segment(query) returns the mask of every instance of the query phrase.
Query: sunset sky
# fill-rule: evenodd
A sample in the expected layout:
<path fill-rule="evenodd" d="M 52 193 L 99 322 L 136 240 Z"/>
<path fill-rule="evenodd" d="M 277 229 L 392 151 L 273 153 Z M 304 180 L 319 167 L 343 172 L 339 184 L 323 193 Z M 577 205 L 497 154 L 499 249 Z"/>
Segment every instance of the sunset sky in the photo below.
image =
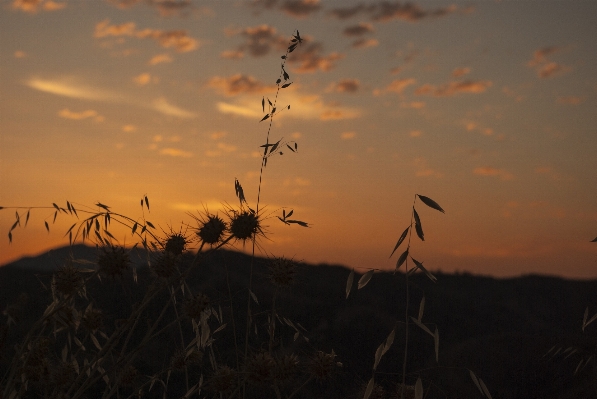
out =
<path fill-rule="evenodd" d="M 398 255 L 388 258 L 400 234 L 409 225 L 414 194 L 422 194 L 440 203 L 445 215 L 416 201 L 426 241 L 413 237 L 411 254 L 431 270 L 505 276 L 537 273 L 579 278 L 597 277 L 597 229 L 597 1 L 499 1 L 433 2 L 278 0 L 249 1 L 117 0 L 0 0 L 0 207 L 63 206 L 69 201 L 78 209 L 97 210 L 96 201 L 110 206 L 112 210 L 141 220 L 140 199 L 147 194 L 152 211 L 144 216 L 161 229 L 192 233 L 193 217 L 205 209 L 222 214 L 223 204 L 238 205 L 233 183 L 237 177 L 252 208 L 256 204 L 261 152 L 259 146 L 265 143 L 268 124 L 262 121 L 262 97 L 274 100 L 281 59 L 296 29 L 305 40 L 289 57 L 286 69 L 293 85 L 280 91 L 277 108 L 291 107 L 273 119 L 270 141 L 284 140 L 298 143 L 298 152 L 270 158 L 264 173 L 261 199 L 269 240 L 261 239 L 262 255 L 288 256 L 305 262 L 342 264 L 351 267 L 393 269 Z M 76 220 L 61 213 L 53 225 L 53 209 L 32 209 L 27 228 L 16 227 L 11 245 L 7 235 L 15 220 L 15 208 L 0 210 L 0 264 L 69 243 L 64 234 Z M 286 226 L 276 218 L 284 207 L 311 227 Z M 114 226 L 111 233 L 128 245 L 134 241 L 130 233 Z M 18 209 L 23 224 L 27 209 Z"/>

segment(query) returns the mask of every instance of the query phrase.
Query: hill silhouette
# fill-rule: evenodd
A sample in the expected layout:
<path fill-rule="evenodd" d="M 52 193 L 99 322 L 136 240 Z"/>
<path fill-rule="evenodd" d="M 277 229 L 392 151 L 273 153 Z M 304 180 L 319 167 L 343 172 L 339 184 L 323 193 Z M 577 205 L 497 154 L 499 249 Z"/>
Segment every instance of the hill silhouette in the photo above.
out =
<path fill-rule="evenodd" d="M 435 362 L 433 338 L 415 326 L 411 326 L 409 371 L 419 370 L 424 380 L 434 382 L 433 397 L 482 398 L 470 377 L 467 368 L 472 370 L 484 380 L 494 398 L 562 398 L 595 397 L 593 362 L 573 376 L 580 358 L 579 351 L 570 356 L 544 356 L 553 346 L 586 348 L 588 353 L 595 348 L 595 326 L 589 326 L 584 334 L 581 330 L 584 310 L 588 305 L 595 312 L 594 294 L 597 290 L 597 281 L 577 281 L 537 275 L 503 279 L 463 274 L 437 274 L 438 283 L 431 282 L 424 276 L 414 275 L 411 279 L 419 289 L 411 290 L 412 314 L 416 314 L 423 291 L 426 299 L 423 321 L 437 326 L 440 335 L 439 368 Z M 343 266 L 299 264 L 295 285 L 281 293 L 276 302 L 279 314 L 305 327 L 310 345 L 322 350 L 334 350 L 344 367 L 330 386 L 316 385 L 302 397 L 356 397 L 370 376 L 376 347 L 384 341 L 398 320 L 402 320 L 405 309 L 404 274 L 377 273 L 361 291 L 354 287 L 349 298 L 345 299 L 346 282 L 349 271 Z M 76 245 L 57 249 L 36 257 L 22 259 L 0 267 L 0 310 L 28 297 L 16 325 L 0 334 L 0 369 L 4 375 L 15 345 L 50 302 L 52 294 L 43 288 L 49 286 L 52 272 L 71 254 L 78 259 L 95 260 L 98 252 L 94 247 Z M 220 250 L 192 273 L 188 281 L 191 288 L 205 293 L 223 310 L 225 320 L 233 306 L 237 315 L 243 314 L 246 304 L 250 257 L 240 252 Z M 130 273 L 119 282 L 95 280 L 86 288 L 96 307 L 105 311 L 105 326 L 125 317 L 136 299 L 140 298 L 152 280 L 142 249 L 132 256 L 138 269 L 138 284 L 134 283 Z M 398 327 L 395 343 L 379 365 L 376 380 L 389 387 L 396 382 L 402 366 L 403 331 Z M 253 291 L 260 302 L 255 312 L 270 309 L 273 287 L 268 278 L 266 259 L 256 258 Z M 176 349 L 169 342 L 167 333 L 165 338 L 156 344 L 140 359 L 141 365 L 163 362 L 166 351 Z M 234 349 L 231 328 L 227 328 L 220 333 L 217 344 L 223 359 L 234 359 Z M 299 349 L 304 343 L 292 341 L 294 330 L 281 330 L 285 344 Z M 228 267 L 232 303 L 228 295 L 224 264 Z M 178 331 L 172 331 L 171 342 L 179 341 Z"/>

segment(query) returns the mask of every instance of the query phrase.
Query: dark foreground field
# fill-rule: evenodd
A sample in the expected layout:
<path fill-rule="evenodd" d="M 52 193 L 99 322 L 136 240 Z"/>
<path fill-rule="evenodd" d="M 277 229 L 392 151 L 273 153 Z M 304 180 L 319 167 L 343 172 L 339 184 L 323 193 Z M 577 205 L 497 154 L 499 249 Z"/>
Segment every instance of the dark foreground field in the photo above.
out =
<path fill-rule="evenodd" d="M 433 330 L 436 325 L 440 334 L 439 367 L 435 361 L 433 338 L 415 326 L 411 326 L 409 370 L 423 378 L 425 389 L 433 382 L 429 398 L 483 398 L 469 376 L 468 368 L 484 380 L 494 398 L 595 398 L 594 360 L 574 374 L 580 359 L 587 359 L 595 349 L 597 332 L 593 324 L 583 333 L 581 329 L 585 307 L 589 307 L 589 318 L 597 309 L 597 281 L 574 281 L 551 277 L 531 276 L 509 279 L 497 279 L 466 274 L 437 274 L 437 284 L 417 274 L 412 280 L 421 288 L 412 290 L 412 314 L 416 315 L 422 293 L 427 297 L 423 321 Z M 376 348 L 384 341 L 398 319 L 403 320 L 405 301 L 404 278 L 402 274 L 375 274 L 369 284 L 359 291 L 354 287 L 347 301 L 344 294 L 349 270 L 339 266 L 299 264 L 295 285 L 281 293 L 277 301 L 278 314 L 304 326 L 310 343 L 300 339 L 293 343 L 294 329 L 279 327 L 283 338 L 280 344 L 300 351 L 302 346 L 307 345 L 326 351 L 334 350 L 343 366 L 330 382 L 310 385 L 301 397 L 345 398 L 362 396 L 362 389 L 370 377 Z M 48 287 L 52 272 L 71 251 L 64 247 L 35 258 L 28 258 L 0 267 L 0 311 L 16 301 L 23 292 L 29 297 L 20 313 L 18 324 L 6 329 L 6 316 L 2 319 L 0 339 L 0 371 L 3 376 L 14 353 L 14 346 L 50 302 L 51 294 L 43 289 L 42 282 Z M 246 306 L 246 290 L 250 258 L 238 252 L 220 251 L 206 261 L 189 279 L 190 286 L 207 294 L 215 305 L 223 308 L 225 318 L 231 312 L 223 264 L 228 265 L 231 290 L 236 314 L 242 314 Z M 139 260 L 139 284 L 134 284 L 130 275 L 121 281 L 95 280 L 86 290 L 96 306 L 105 313 L 104 325 L 111 328 L 116 320 L 125 317 L 131 306 L 142 295 L 151 279 L 149 271 Z M 380 364 L 376 380 L 389 391 L 394 387 L 402 366 L 403 346 L 403 330 L 398 329 L 395 342 Z M 138 359 L 137 368 L 141 371 L 159 368 L 180 339 L 179 331 L 174 327 Z M 257 259 L 253 289 L 259 301 L 256 312 L 270 309 L 273 288 L 268 279 L 265 260 Z M 215 341 L 218 356 L 231 364 L 235 357 L 230 322 Z M 74 257 L 93 260 L 98 256 L 95 248 L 74 246 Z M 554 346 L 563 348 L 555 357 L 543 356 Z M 181 377 L 173 374 L 171 378 L 174 387 Z M 171 398 L 185 393 L 173 389 Z"/>

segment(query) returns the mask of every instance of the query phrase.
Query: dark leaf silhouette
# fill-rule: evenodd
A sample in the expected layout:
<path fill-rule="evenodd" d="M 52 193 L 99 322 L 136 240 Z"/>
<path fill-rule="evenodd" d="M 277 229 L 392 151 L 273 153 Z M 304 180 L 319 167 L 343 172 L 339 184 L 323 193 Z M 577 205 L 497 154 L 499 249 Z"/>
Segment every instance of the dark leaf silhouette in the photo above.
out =
<path fill-rule="evenodd" d="M 288 73 L 284 70 L 283 69 L 283 74 L 284 80 L 288 80 L 289 78 L 289 77 Z"/>
<path fill-rule="evenodd" d="M 286 88 L 290 86 L 292 83 L 292 82 L 288 83 L 287 83 L 281 86 L 282 88 Z"/>
<path fill-rule="evenodd" d="M 424 234 L 422 228 L 421 222 L 419 217 L 418 214 L 414 208 L 413 209 L 415 221 L 415 227 L 417 234 L 422 241 L 424 241 Z"/>
<path fill-rule="evenodd" d="M 264 112 L 264 109 L 265 99 L 263 96 L 262 101 L 262 112 Z"/>
<path fill-rule="evenodd" d="M 53 219 L 53 222 L 54 224 L 58 213 L 58 211 L 55 211 Z"/>
<path fill-rule="evenodd" d="M 48 221 L 44 221 L 45 226 L 48 232 L 49 232 L 49 226 L 47 222 Z"/>
<path fill-rule="evenodd" d="M 26 215 L 25 227 L 26 227 L 30 216 L 30 211 L 29 209 Z"/>
<path fill-rule="evenodd" d="M 146 206 L 147 206 L 148 211 L 150 210 L 148 198 L 146 195 L 144 198 Z"/>
<path fill-rule="evenodd" d="M 239 199 L 241 206 L 243 202 L 247 202 L 245 198 L 243 189 L 239 181 L 235 178 L 235 191 L 236 195 Z"/>
<path fill-rule="evenodd" d="M 296 152 L 295 151 L 291 146 L 287 144 L 287 146 L 292 152 Z"/>
<path fill-rule="evenodd" d="M 304 227 L 308 227 L 308 223 L 302 221 L 294 220 L 287 220 L 287 223 L 292 223 L 299 224 L 299 225 Z"/>
<path fill-rule="evenodd" d="M 395 270 L 398 270 L 405 261 L 406 260 L 409 253 L 409 249 L 406 249 L 400 256 L 396 264 L 396 266 Z"/>
<path fill-rule="evenodd" d="M 269 118 L 270 116 L 270 114 L 266 114 L 260 121 L 260 122 L 265 120 Z"/>
<path fill-rule="evenodd" d="M 391 259 L 391 257 L 395 251 L 401 244 L 405 238 L 409 230 L 410 226 L 408 227 L 407 227 L 401 235 L 390 256 Z"/>
<path fill-rule="evenodd" d="M 155 227 L 151 222 L 147 221 L 146 220 L 147 225 L 152 228 L 155 229 Z"/>
<path fill-rule="evenodd" d="M 276 84 L 279 84 L 281 81 L 282 80 L 278 78 L 276 81 Z"/>
<path fill-rule="evenodd" d="M 96 205 L 97 206 L 102 208 L 106 210 L 109 210 L 109 206 L 103 204 L 98 202 Z"/>
<path fill-rule="evenodd" d="M 597 237 L 591 241 L 592 242 L 597 242 Z"/>
<path fill-rule="evenodd" d="M 417 193 L 417 195 L 424 204 L 443 213 L 445 213 L 445 212 L 438 203 L 431 199 L 425 196 L 419 195 Z"/>
<path fill-rule="evenodd" d="M 436 282 L 437 280 L 437 278 L 430 273 L 423 265 L 423 264 L 415 259 L 411 257 L 411 258 L 418 268 L 424 272 L 431 281 Z"/>

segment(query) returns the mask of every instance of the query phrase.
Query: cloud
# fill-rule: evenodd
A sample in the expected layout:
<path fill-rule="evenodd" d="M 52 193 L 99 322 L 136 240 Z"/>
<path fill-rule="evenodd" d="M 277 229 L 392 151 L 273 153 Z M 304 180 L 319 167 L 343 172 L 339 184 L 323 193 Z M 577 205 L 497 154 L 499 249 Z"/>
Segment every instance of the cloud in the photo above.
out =
<path fill-rule="evenodd" d="M 327 120 L 333 120 L 357 118 L 361 116 L 361 110 L 354 108 L 341 106 L 337 104 L 333 104 L 325 103 L 319 95 L 309 95 L 299 94 L 295 91 L 290 91 L 285 94 L 285 99 L 291 106 L 291 110 L 283 110 L 280 114 L 275 116 L 275 118 L 284 118 L 289 117 L 297 119 L 314 120 L 312 119 Z M 261 104 L 256 102 L 253 96 L 239 96 L 232 102 L 217 102 L 217 108 L 219 112 L 258 120 L 263 117 Z"/>
<path fill-rule="evenodd" d="M 327 90 L 338 92 L 345 93 L 353 93 L 357 92 L 360 86 L 359 80 L 355 79 L 342 79 L 336 83 L 332 83 Z"/>
<path fill-rule="evenodd" d="M 343 20 L 365 13 L 370 15 L 371 20 L 379 22 L 388 22 L 394 20 L 401 20 L 411 22 L 416 22 L 429 17 L 442 17 L 453 13 L 457 11 L 457 7 L 452 5 L 447 7 L 429 10 L 425 10 L 413 3 L 406 3 L 385 1 L 381 1 L 373 4 L 361 3 L 348 7 L 340 7 L 332 9 L 329 14 L 334 17 Z"/>
<path fill-rule="evenodd" d="M 426 159 L 419 157 L 412 162 L 416 169 L 415 174 L 416 177 L 432 177 L 439 178 L 444 177 L 442 173 L 435 170 L 428 166 Z"/>
<path fill-rule="evenodd" d="M 189 52 L 197 49 L 200 45 L 199 41 L 189 36 L 185 30 L 171 30 L 167 31 L 161 30 L 149 29 L 137 30 L 135 22 L 129 22 L 119 25 L 111 25 L 108 19 L 96 24 L 94 35 L 95 38 L 126 36 L 135 37 L 142 39 L 147 38 L 154 40 L 161 46 L 167 48 L 173 48 L 179 52 Z"/>
<path fill-rule="evenodd" d="M 514 179 L 514 176 L 510 173 L 502 169 L 499 169 L 487 166 L 482 167 L 478 167 L 473 170 L 473 174 L 481 176 L 490 176 L 499 177 L 500 179 L 505 181 Z"/>
<path fill-rule="evenodd" d="M 561 47 L 549 46 L 536 50 L 533 54 L 533 58 L 527 63 L 527 67 L 534 68 L 537 73 L 538 77 L 543 79 L 552 77 L 555 75 L 569 71 L 571 68 L 549 60 L 548 57 L 555 53 L 560 51 Z"/>
<path fill-rule="evenodd" d="M 425 107 L 427 103 L 423 102 L 419 101 L 419 102 L 403 102 L 399 105 L 403 108 L 420 109 L 421 109 Z"/>
<path fill-rule="evenodd" d="M 457 68 L 453 70 L 452 75 L 452 77 L 457 78 L 461 77 L 469 73 L 470 73 L 471 69 L 467 67 L 460 67 L 462 68 Z"/>
<path fill-rule="evenodd" d="M 185 119 L 190 118 L 195 118 L 197 115 L 194 113 L 183 109 L 178 107 L 171 104 L 164 98 L 158 98 L 151 103 L 151 108 L 163 114 L 170 116 L 174 116 Z"/>
<path fill-rule="evenodd" d="M 352 44 L 352 47 L 358 49 L 371 47 L 375 47 L 379 45 L 379 41 L 376 39 L 368 39 L 363 38 L 355 40 Z"/>
<path fill-rule="evenodd" d="M 79 99 L 90 100 L 109 100 L 115 98 L 115 94 L 99 89 L 86 86 L 79 83 L 73 79 L 51 80 L 37 78 L 33 78 L 24 83 L 29 87 L 40 91 L 62 96 Z"/>
<path fill-rule="evenodd" d="M 215 89 L 222 94 L 229 96 L 233 96 L 246 93 L 260 94 L 272 92 L 276 89 L 276 85 L 267 86 L 260 82 L 256 79 L 249 75 L 236 74 L 227 78 L 216 76 L 210 79 L 208 83 L 208 86 Z"/>
<path fill-rule="evenodd" d="M 165 53 L 161 53 L 163 54 L 158 54 L 152 57 L 149 62 L 149 65 L 156 65 L 162 63 L 169 63 L 173 61 L 172 57 L 169 54 Z"/>
<path fill-rule="evenodd" d="M 373 32 L 374 30 L 372 25 L 368 23 L 361 23 L 347 27 L 343 30 L 343 34 L 350 37 L 355 36 L 360 36 L 369 33 Z"/>
<path fill-rule="evenodd" d="M 133 82 L 139 86 L 144 86 L 148 84 L 149 83 L 155 83 L 159 82 L 159 78 L 153 76 L 149 73 L 141 73 L 141 74 L 134 77 L 132 78 Z"/>
<path fill-rule="evenodd" d="M 537 73 L 540 78 L 548 78 L 553 76 L 554 75 L 564 71 L 568 69 L 567 68 L 555 62 L 550 62 L 543 65 L 539 68 L 538 67 Z"/>
<path fill-rule="evenodd" d="M 282 11 L 291 16 L 297 18 L 306 18 L 311 14 L 317 12 L 321 7 L 319 0 L 288 0 L 283 2 L 280 8 Z"/>
<path fill-rule="evenodd" d="M 186 12 L 193 6 L 190 0 L 119 0 L 108 0 L 109 3 L 121 9 L 128 9 L 141 3 L 147 5 L 156 9 L 161 16 L 167 17 L 175 14 L 186 15 Z"/>
<path fill-rule="evenodd" d="M 178 157 L 189 158 L 193 156 L 194 155 L 190 152 L 178 149 L 172 148 L 164 148 L 159 151 L 160 154 L 174 157 Z"/>
<path fill-rule="evenodd" d="M 229 31 L 228 35 L 239 35 L 245 38 L 245 42 L 238 46 L 236 50 L 227 51 L 222 54 L 227 58 L 242 58 L 247 51 L 251 56 L 256 57 L 264 56 L 268 54 L 273 50 L 280 51 L 285 50 L 287 46 L 287 39 L 282 35 L 278 34 L 276 28 L 264 24 L 253 27 L 249 27 L 236 31 Z"/>
<path fill-rule="evenodd" d="M 409 136 L 414 138 L 416 137 L 420 137 L 422 135 L 422 131 L 418 130 L 414 130 L 409 133 Z"/>
<path fill-rule="evenodd" d="M 322 55 L 323 45 L 319 42 L 308 42 L 302 46 L 302 48 L 297 53 L 293 53 L 291 57 L 288 60 L 290 64 L 294 66 L 293 70 L 298 73 L 312 73 L 320 70 L 326 72 L 332 70 L 335 66 L 337 61 L 344 58 L 344 54 L 334 52 L 327 55 Z"/>
<path fill-rule="evenodd" d="M 13 53 L 13 56 L 18 59 L 27 57 L 27 55 L 24 51 L 18 50 Z"/>
<path fill-rule="evenodd" d="M 350 140 L 355 138 L 356 137 L 356 133 L 351 131 L 347 132 L 342 132 L 340 136 L 342 140 Z"/>
<path fill-rule="evenodd" d="M 122 94 L 88 86 L 80 83 L 75 79 L 62 79 L 52 80 L 36 78 L 32 78 L 25 82 L 25 85 L 36 90 L 56 95 L 84 100 L 104 101 L 105 102 L 127 104 L 152 109 L 168 116 L 174 116 L 182 118 L 193 118 L 198 115 L 170 104 L 165 98 L 159 98 L 149 103 L 144 98 L 143 100 L 128 98 Z"/>
<path fill-rule="evenodd" d="M 571 105 L 577 105 L 582 103 L 585 101 L 585 97 L 573 96 L 561 96 L 563 97 L 558 97 L 557 102 L 558 104 Z"/>
<path fill-rule="evenodd" d="M 58 2 L 51 0 L 14 0 L 12 4 L 12 9 L 19 10 L 25 12 L 32 13 L 36 13 L 39 9 L 46 11 L 54 11 L 62 9 L 66 7 L 66 2 Z"/>
<path fill-rule="evenodd" d="M 403 79 L 398 79 L 394 80 L 387 86 L 383 89 L 378 89 L 374 90 L 374 94 L 377 95 L 388 92 L 391 92 L 401 94 L 405 88 L 416 83 L 416 80 L 413 78 L 407 78 Z"/>
<path fill-rule="evenodd" d="M 473 81 L 469 80 L 467 81 L 455 81 L 439 86 L 435 86 L 430 84 L 426 84 L 416 89 L 414 94 L 421 95 L 430 95 L 438 97 L 452 96 L 461 93 L 477 94 L 485 92 L 488 88 L 492 86 L 492 81 Z"/>
<path fill-rule="evenodd" d="M 136 125 L 128 124 L 123 126 L 122 127 L 122 131 L 128 133 L 135 132 L 137 129 Z"/>
<path fill-rule="evenodd" d="M 81 120 L 90 118 L 97 122 L 103 122 L 105 118 L 101 115 L 99 115 L 97 111 L 91 109 L 79 112 L 73 112 L 66 108 L 58 112 L 58 116 L 66 119 L 77 120 Z"/>
<path fill-rule="evenodd" d="M 237 148 L 236 146 L 226 144 L 222 142 L 219 142 L 216 147 L 218 149 L 214 150 L 209 150 L 205 152 L 205 155 L 209 157 L 218 157 L 228 153 L 236 152 Z"/>

